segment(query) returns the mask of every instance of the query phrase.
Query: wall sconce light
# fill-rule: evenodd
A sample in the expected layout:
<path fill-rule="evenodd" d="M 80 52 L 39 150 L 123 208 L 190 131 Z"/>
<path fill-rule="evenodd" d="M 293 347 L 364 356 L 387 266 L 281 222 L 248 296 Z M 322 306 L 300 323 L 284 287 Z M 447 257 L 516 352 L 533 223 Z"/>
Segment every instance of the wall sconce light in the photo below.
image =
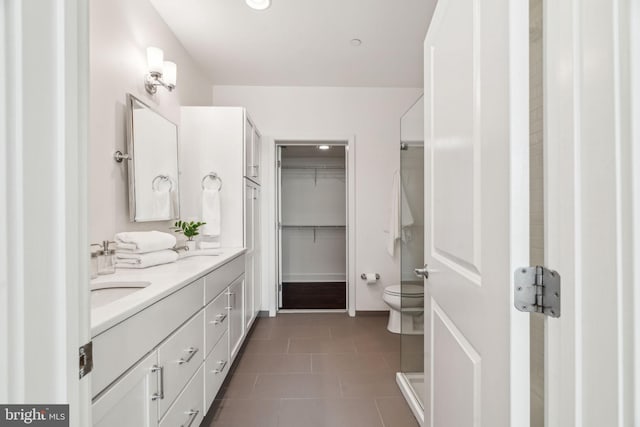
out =
<path fill-rule="evenodd" d="M 164 87 L 170 92 L 176 87 L 177 71 L 177 65 L 173 62 L 167 61 L 163 61 L 163 52 L 161 49 L 154 47 L 147 47 L 147 53 L 148 73 L 145 77 L 145 88 L 149 94 L 156 94 L 158 85 Z"/>

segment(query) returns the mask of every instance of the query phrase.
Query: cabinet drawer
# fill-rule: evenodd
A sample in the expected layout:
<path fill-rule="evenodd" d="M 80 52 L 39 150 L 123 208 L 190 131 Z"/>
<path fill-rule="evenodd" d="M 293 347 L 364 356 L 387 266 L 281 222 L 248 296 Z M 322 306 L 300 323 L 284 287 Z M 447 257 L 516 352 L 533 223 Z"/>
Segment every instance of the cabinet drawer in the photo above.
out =
<path fill-rule="evenodd" d="M 158 356 L 159 364 L 164 370 L 164 397 L 159 403 L 159 412 L 161 416 L 165 412 L 193 374 L 200 366 L 204 360 L 203 337 L 204 310 L 202 310 L 190 320 L 164 343 L 158 348 Z"/>
<path fill-rule="evenodd" d="M 168 336 L 180 325 L 202 308 L 202 297 L 204 285 L 204 279 L 199 279 L 148 307 L 136 314 L 93 338 L 94 369 L 92 373 L 92 397 L 96 395 L 116 379 Z"/>
<path fill-rule="evenodd" d="M 205 297 L 204 304 L 205 305 L 218 296 L 221 292 L 225 290 L 230 283 L 244 272 L 244 255 L 241 255 L 222 266 L 205 276 L 205 288 L 204 293 Z"/>
<path fill-rule="evenodd" d="M 152 427 L 157 425 L 158 411 L 158 400 L 153 397 L 160 392 L 158 377 L 157 364 L 157 352 L 154 351 L 134 367 L 107 391 L 92 403 L 93 427 Z"/>
<path fill-rule="evenodd" d="M 215 345 L 220 339 L 223 334 L 228 330 L 228 296 L 226 290 L 225 290 L 205 308 L 205 355 L 208 355 Z"/>
<path fill-rule="evenodd" d="M 196 373 L 187 386 L 161 420 L 158 427 L 176 427 L 180 426 L 187 427 L 199 427 L 204 417 L 203 398 L 202 394 L 203 390 L 203 365 Z"/>
<path fill-rule="evenodd" d="M 229 349 L 228 334 L 225 333 L 215 346 L 213 350 L 209 355 L 205 361 L 204 372 L 205 384 L 204 388 L 205 396 L 205 409 L 207 410 L 211 405 L 225 378 L 230 367 L 229 354 Z"/>

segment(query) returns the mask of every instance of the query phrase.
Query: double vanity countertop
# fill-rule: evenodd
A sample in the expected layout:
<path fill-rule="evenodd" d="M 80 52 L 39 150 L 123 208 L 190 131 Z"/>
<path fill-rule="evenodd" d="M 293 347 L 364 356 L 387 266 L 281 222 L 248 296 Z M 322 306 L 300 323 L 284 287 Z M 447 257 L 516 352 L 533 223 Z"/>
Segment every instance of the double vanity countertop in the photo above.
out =
<path fill-rule="evenodd" d="M 243 254 L 246 250 L 242 248 L 220 248 L 220 255 L 208 255 L 187 257 L 172 263 L 141 269 L 117 269 L 115 274 L 100 276 L 90 282 L 92 288 L 99 288 L 101 284 L 115 284 L 119 283 L 144 284 L 139 288 L 127 295 L 91 309 L 91 336 L 95 337 L 128 318 L 212 271 L 231 260 Z"/>

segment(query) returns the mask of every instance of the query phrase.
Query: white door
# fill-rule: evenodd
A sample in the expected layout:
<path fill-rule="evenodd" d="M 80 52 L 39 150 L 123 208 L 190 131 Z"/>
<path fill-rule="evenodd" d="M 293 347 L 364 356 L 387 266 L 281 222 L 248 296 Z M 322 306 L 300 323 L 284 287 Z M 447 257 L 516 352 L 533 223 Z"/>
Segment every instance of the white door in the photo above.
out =
<path fill-rule="evenodd" d="M 563 2 L 547 1 L 544 6 L 545 38 L 545 195 L 545 263 L 560 273 L 562 278 L 562 316 L 557 319 L 547 319 L 546 390 L 546 427 L 640 426 L 640 377 L 638 373 L 640 329 L 637 316 L 640 304 L 638 289 L 640 204 L 640 109 L 640 34 L 638 28 L 640 13 L 637 2 L 629 0 L 576 0 Z"/>
<path fill-rule="evenodd" d="M 517 0 L 439 0 L 425 40 L 425 259 L 430 274 L 425 283 L 425 361 L 427 390 L 426 425 L 434 427 L 500 427 L 529 425 L 529 315 L 514 310 L 512 300 L 512 275 L 516 267 L 528 265 L 529 256 L 528 217 L 528 3 Z"/>
<path fill-rule="evenodd" d="M 91 340 L 90 327 L 87 214 L 87 144 L 89 87 L 88 24 L 89 0 L 53 0 L 45 2 L 7 0 L 0 2 L 0 123 L 0 307 L 0 402 L 14 404 L 69 404 L 69 426 L 91 426 L 91 374 L 79 379 L 79 347 Z"/>

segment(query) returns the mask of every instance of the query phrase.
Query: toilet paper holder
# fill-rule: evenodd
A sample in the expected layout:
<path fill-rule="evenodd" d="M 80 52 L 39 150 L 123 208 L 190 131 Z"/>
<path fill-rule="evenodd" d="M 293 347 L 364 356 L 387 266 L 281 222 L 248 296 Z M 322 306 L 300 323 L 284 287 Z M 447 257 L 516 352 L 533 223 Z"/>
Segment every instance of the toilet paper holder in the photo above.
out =
<path fill-rule="evenodd" d="M 366 280 L 367 279 L 366 274 L 367 273 L 362 273 L 361 276 L 360 276 L 362 280 Z M 376 273 L 375 276 L 376 280 L 379 280 L 380 278 L 380 274 Z"/>

